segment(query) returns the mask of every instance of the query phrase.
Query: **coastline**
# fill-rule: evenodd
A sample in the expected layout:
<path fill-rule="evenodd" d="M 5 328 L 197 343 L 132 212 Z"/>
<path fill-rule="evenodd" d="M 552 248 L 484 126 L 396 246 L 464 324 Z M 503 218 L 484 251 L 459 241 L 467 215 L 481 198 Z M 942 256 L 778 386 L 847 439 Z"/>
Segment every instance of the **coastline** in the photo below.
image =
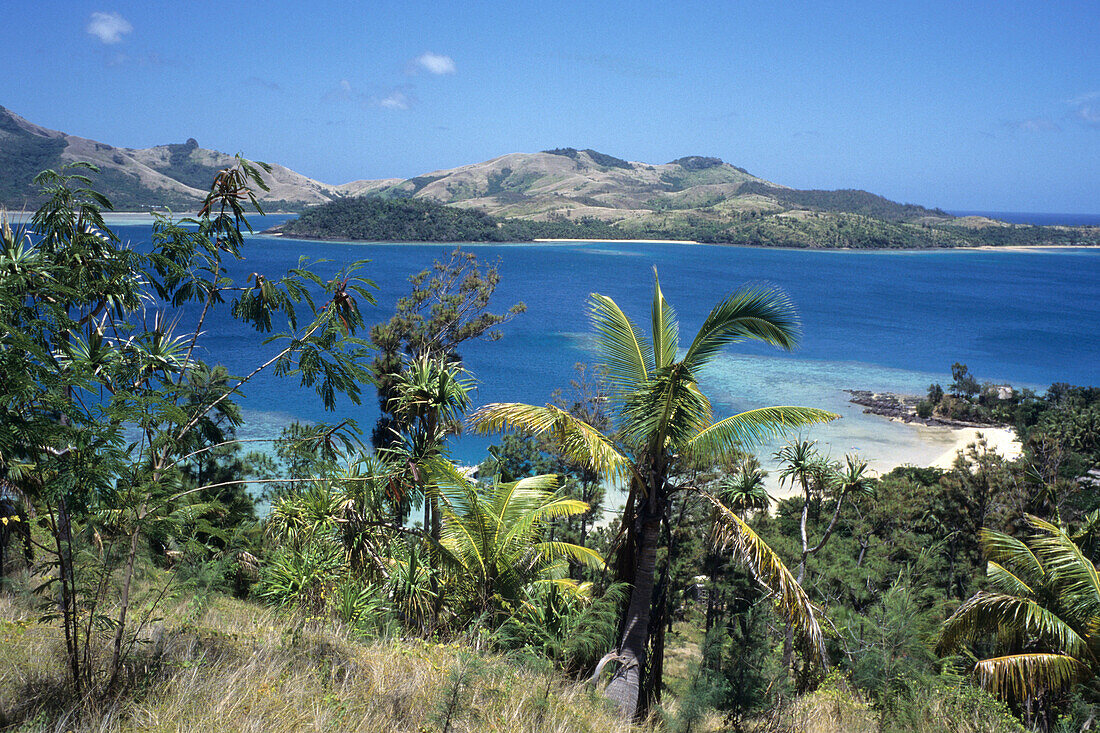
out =
<path fill-rule="evenodd" d="M 591 239 L 569 238 L 535 238 L 530 242 L 537 243 L 591 243 L 595 242 L 606 243 L 636 243 L 675 244 L 688 244 L 697 245 L 702 243 L 695 240 L 653 239 L 617 239 L 613 240 Z M 741 245 L 723 245 L 726 246 L 743 246 Z M 722 246 L 721 244 L 713 243 Z"/>
<path fill-rule="evenodd" d="M 570 238 L 535 238 L 531 240 L 510 242 L 496 241 L 465 241 L 461 242 L 426 240 L 363 240 L 295 235 L 290 235 L 274 228 L 266 230 L 257 230 L 253 236 L 273 237 L 340 244 L 440 244 L 498 245 L 619 243 L 624 244 L 676 244 L 810 252 L 892 253 L 905 254 L 953 251 L 1008 252 L 1036 252 L 1062 250 L 1085 250 L 1100 249 L 1100 244 L 983 245 L 910 248 L 876 247 L 868 248 L 838 247 L 801 247 L 755 244 L 747 242 L 703 242 L 698 240 L 629 238 L 617 239 Z M 171 214 L 176 217 L 193 217 L 198 214 L 193 211 L 172 211 L 167 208 L 155 211 L 113 211 L 103 212 L 104 219 L 109 223 L 119 224 L 153 222 L 154 213 Z M 274 216 L 293 215 L 299 212 L 269 211 L 265 214 Z"/>
<path fill-rule="evenodd" d="M 537 244 L 677 244 L 731 248 L 759 249 L 777 251 L 830 253 L 892 254 L 914 254 L 946 252 L 1021 252 L 1090 249 L 1100 249 L 1100 245 L 994 245 L 908 248 L 879 247 L 873 248 L 832 247 L 803 247 L 773 246 L 749 243 L 703 242 L 696 240 L 651 239 L 541 238 L 519 241 L 481 241 L 405 240 L 364 240 L 315 237 L 272 230 L 256 231 L 255 236 L 289 239 L 336 244 L 401 244 L 424 245 L 439 244 L 493 246 L 509 246 Z"/>
<path fill-rule="evenodd" d="M 955 442 L 951 449 L 947 450 L 930 465 L 947 470 L 953 466 L 959 452 L 965 452 L 968 446 L 984 438 L 990 451 L 995 452 L 1009 460 L 1013 460 L 1022 456 L 1022 446 L 1012 428 L 997 427 L 983 428 L 966 427 L 968 428 L 951 428 L 954 435 Z"/>
<path fill-rule="evenodd" d="M 899 424 L 905 424 L 917 432 L 917 439 L 928 455 L 936 456 L 931 460 L 914 460 L 911 448 L 899 445 L 896 449 L 876 452 L 857 452 L 869 465 L 871 475 L 878 477 L 900 466 L 931 467 L 948 471 L 952 469 L 959 453 L 967 451 L 968 447 L 981 439 L 985 440 L 989 451 L 994 452 L 1009 460 L 1014 460 L 1022 455 L 1022 447 L 1012 428 L 998 427 L 959 427 L 929 426 L 905 421 L 895 418 L 883 418 Z M 778 466 L 772 461 L 767 461 L 765 468 L 770 472 L 765 480 L 768 492 L 775 499 L 786 499 L 801 493 L 798 488 L 789 484 L 780 487 L 778 480 Z"/>

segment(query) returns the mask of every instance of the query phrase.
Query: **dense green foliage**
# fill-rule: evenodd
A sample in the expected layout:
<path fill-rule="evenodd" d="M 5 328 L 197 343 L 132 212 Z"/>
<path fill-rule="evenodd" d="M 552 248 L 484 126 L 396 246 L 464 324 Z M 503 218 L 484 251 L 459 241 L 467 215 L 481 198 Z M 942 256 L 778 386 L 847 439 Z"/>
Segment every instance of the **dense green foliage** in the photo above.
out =
<path fill-rule="evenodd" d="M 66 145 L 64 139 L 46 138 L 32 134 L 24 130 L 0 106 L 0 170 L 4 171 L 0 179 L 0 202 L 9 202 L 11 206 L 21 208 L 25 204 L 38 204 L 43 200 L 31 182 L 42 170 L 59 168 L 61 161 L 60 156 Z"/>
<path fill-rule="evenodd" d="M 738 190 L 738 194 L 747 195 L 756 194 L 763 195 L 794 207 L 827 212 L 838 212 L 858 214 L 890 222 L 906 222 L 922 216 L 949 217 L 947 213 L 938 209 L 931 210 L 921 206 L 910 204 L 899 204 L 877 195 L 865 191 L 849 189 L 837 190 L 803 190 L 778 187 L 753 181 L 744 183 Z"/>
<path fill-rule="evenodd" d="M 678 165 L 687 170 L 703 170 L 721 165 L 723 162 L 720 158 L 699 156 L 687 156 L 669 162 L 670 165 Z M 742 169 L 737 169 L 743 172 L 747 172 Z"/>
<path fill-rule="evenodd" d="M 952 384 L 928 389 L 928 410 L 957 411 L 1016 426 L 1024 456 L 1009 461 L 978 441 L 947 470 L 906 466 L 873 478 L 859 455 L 833 461 L 802 435 L 775 452 L 782 500 L 767 495 L 768 477 L 748 447 L 771 435 L 832 417 L 812 408 L 761 408 L 715 422 L 704 392 L 705 364 L 727 343 L 750 337 L 789 349 L 798 333 L 793 305 L 778 291 L 745 289 L 718 304 L 683 350 L 675 313 L 656 282 L 644 331 L 604 295 L 589 302 L 602 365 L 580 369 L 570 389 L 545 406 L 491 404 L 471 413 L 471 378 L 456 353 L 466 338 L 488 337 L 521 306 L 499 315 L 486 311 L 499 274 L 461 252 L 415 276 L 391 318 L 362 337 L 372 286 L 352 268 L 325 282 L 304 263 L 282 275 L 257 273 L 234 283 L 226 266 L 245 247 L 245 208 L 262 182 L 261 168 L 242 160 L 217 174 L 202 211 L 192 220 L 157 219 L 150 253 L 126 250 L 104 224 L 90 166 L 41 173 L 43 204 L 26 232 L 0 226 L 0 582 L 4 608 L 35 609 L 36 622 L 0 623 L 0 697 L 3 725 L 89 730 L 144 717 L 133 711 L 188 682 L 195 701 L 202 679 L 248 697 L 248 706 L 269 707 L 244 681 L 297 685 L 318 698 L 293 705 L 343 713 L 320 716 L 328 727 L 363 728 L 390 688 L 345 662 L 385 638 L 415 639 L 389 658 L 444 640 L 460 661 L 433 679 L 432 709 L 418 717 L 445 730 L 457 719 L 478 720 L 470 691 L 492 652 L 505 652 L 512 672 L 540 668 L 539 689 L 525 689 L 526 728 L 541 729 L 571 680 L 590 678 L 618 705 L 620 726 L 648 703 L 653 725 L 666 730 L 804 729 L 825 721 L 842 730 L 1086 730 L 1100 713 L 1096 631 L 1100 626 L 1100 388 L 1053 384 L 1042 395 L 983 384 L 962 364 L 952 365 Z M 252 327 L 270 350 L 264 367 L 313 388 L 324 406 L 376 387 L 389 416 L 386 445 L 372 452 L 353 423 L 289 426 L 269 454 L 245 453 L 235 398 L 250 380 L 196 359 L 208 313 L 219 307 Z M 279 609 L 282 639 L 194 638 L 195 620 L 230 593 Z M 449 442 L 465 423 L 487 432 L 514 426 L 472 477 L 449 460 Z M 170 597 L 189 599 L 185 623 L 166 635 L 152 627 Z M 607 506 L 607 489 L 626 487 L 625 507 Z M 64 668 L 41 671 L 24 651 Z M 427 211 L 405 200 L 394 212 Z M 363 713 L 358 723 L 345 718 L 349 705 Z M 230 710 L 251 725 L 247 706 Z"/>
<path fill-rule="evenodd" d="M 578 150 L 574 148 L 568 147 L 562 148 L 552 149 L 541 151 L 545 153 L 564 156 L 573 159 L 577 159 L 579 153 L 586 153 L 596 165 L 611 168 L 633 169 L 632 164 L 622 159 L 590 149 Z"/>
<path fill-rule="evenodd" d="M 938 215 L 934 211 L 899 205 L 864 192 L 807 192 L 815 194 L 815 210 L 797 215 L 740 213 L 730 216 L 704 215 L 701 210 L 672 211 L 662 218 L 614 221 L 591 217 L 571 218 L 557 213 L 542 221 L 517 218 L 499 219 L 474 210 L 448 206 L 423 199 L 383 199 L 366 197 L 341 200 L 311 208 L 280 229 L 288 235 L 308 238 L 377 241 L 518 242 L 536 239 L 574 239 L 591 240 L 654 239 L 691 240 L 708 243 L 803 248 L 908 249 L 989 245 L 1079 245 L 1100 243 L 1100 227 L 995 226 L 972 228 L 940 223 L 932 225 L 908 223 L 915 214 Z M 490 180 L 501 196 L 521 184 L 504 175 Z M 876 213 L 849 213 L 847 206 Z"/>
<path fill-rule="evenodd" d="M 325 239 L 348 239 L 368 241 L 434 241 L 449 242 L 508 241 L 501 232 L 495 219 L 481 212 L 442 206 L 433 202 L 419 199 L 389 200 L 374 198 L 346 198 L 308 209 L 299 218 L 284 225 L 282 231 L 288 235 Z"/>

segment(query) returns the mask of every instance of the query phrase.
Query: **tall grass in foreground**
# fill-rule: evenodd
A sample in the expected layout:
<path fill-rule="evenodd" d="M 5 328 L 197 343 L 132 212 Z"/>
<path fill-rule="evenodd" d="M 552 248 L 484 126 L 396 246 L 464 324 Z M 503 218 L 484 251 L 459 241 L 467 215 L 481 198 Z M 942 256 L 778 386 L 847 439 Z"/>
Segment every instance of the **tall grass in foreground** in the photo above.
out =
<path fill-rule="evenodd" d="M 129 668 L 124 693 L 105 701 L 81 700 L 70 691 L 65 674 L 64 642 L 58 629 L 39 624 L 7 598 L 0 598 L 0 727 L 38 731 L 320 731 L 547 731 L 630 731 L 591 687 L 575 685 L 560 677 L 548 678 L 499 656 L 479 653 L 470 646 L 409 641 L 357 641 L 341 628 L 287 619 L 260 607 L 222 597 L 195 618 L 181 607 L 150 632 Z"/>

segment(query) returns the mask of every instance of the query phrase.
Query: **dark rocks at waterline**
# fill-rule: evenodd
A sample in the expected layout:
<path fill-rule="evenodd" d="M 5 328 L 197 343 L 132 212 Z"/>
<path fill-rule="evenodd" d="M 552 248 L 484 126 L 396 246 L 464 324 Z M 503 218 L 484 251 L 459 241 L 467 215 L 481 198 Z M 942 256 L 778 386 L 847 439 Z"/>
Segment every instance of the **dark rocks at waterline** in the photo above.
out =
<path fill-rule="evenodd" d="M 923 398 L 918 396 L 897 394 L 888 392 L 878 393 L 866 390 L 854 390 L 848 389 L 844 391 L 851 395 L 850 402 L 864 407 L 863 412 L 898 420 L 908 423 L 914 423 L 929 426 L 950 427 L 954 428 L 969 427 L 981 428 L 986 427 L 1001 427 L 1001 425 L 958 420 L 941 417 L 922 418 L 917 413 L 917 406 Z"/>

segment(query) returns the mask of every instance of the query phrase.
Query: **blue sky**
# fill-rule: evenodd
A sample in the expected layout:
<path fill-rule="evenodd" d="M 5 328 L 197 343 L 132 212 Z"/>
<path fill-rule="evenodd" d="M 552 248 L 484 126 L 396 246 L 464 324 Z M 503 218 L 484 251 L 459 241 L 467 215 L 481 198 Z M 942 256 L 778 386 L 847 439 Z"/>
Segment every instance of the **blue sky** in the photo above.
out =
<path fill-rule="evenodd" d="M 141 147 L 194 138 L 203 146 L 282 164 L 325 182 L 409 176 L 511 153 L 563 146 L 588 147 L 632 160 L 659 163 L 690 154 L 718 156 L 769 180 L 802 188 L 863 188 L 899 201 L 958 209 L 1100 213 L 1100 2 L 707 2 L 401 2 L 108 2 L 6 0 L 1 12 L 7 31 L 0 49 L 0 104 L 41 125 L 120 146 Z"/>

